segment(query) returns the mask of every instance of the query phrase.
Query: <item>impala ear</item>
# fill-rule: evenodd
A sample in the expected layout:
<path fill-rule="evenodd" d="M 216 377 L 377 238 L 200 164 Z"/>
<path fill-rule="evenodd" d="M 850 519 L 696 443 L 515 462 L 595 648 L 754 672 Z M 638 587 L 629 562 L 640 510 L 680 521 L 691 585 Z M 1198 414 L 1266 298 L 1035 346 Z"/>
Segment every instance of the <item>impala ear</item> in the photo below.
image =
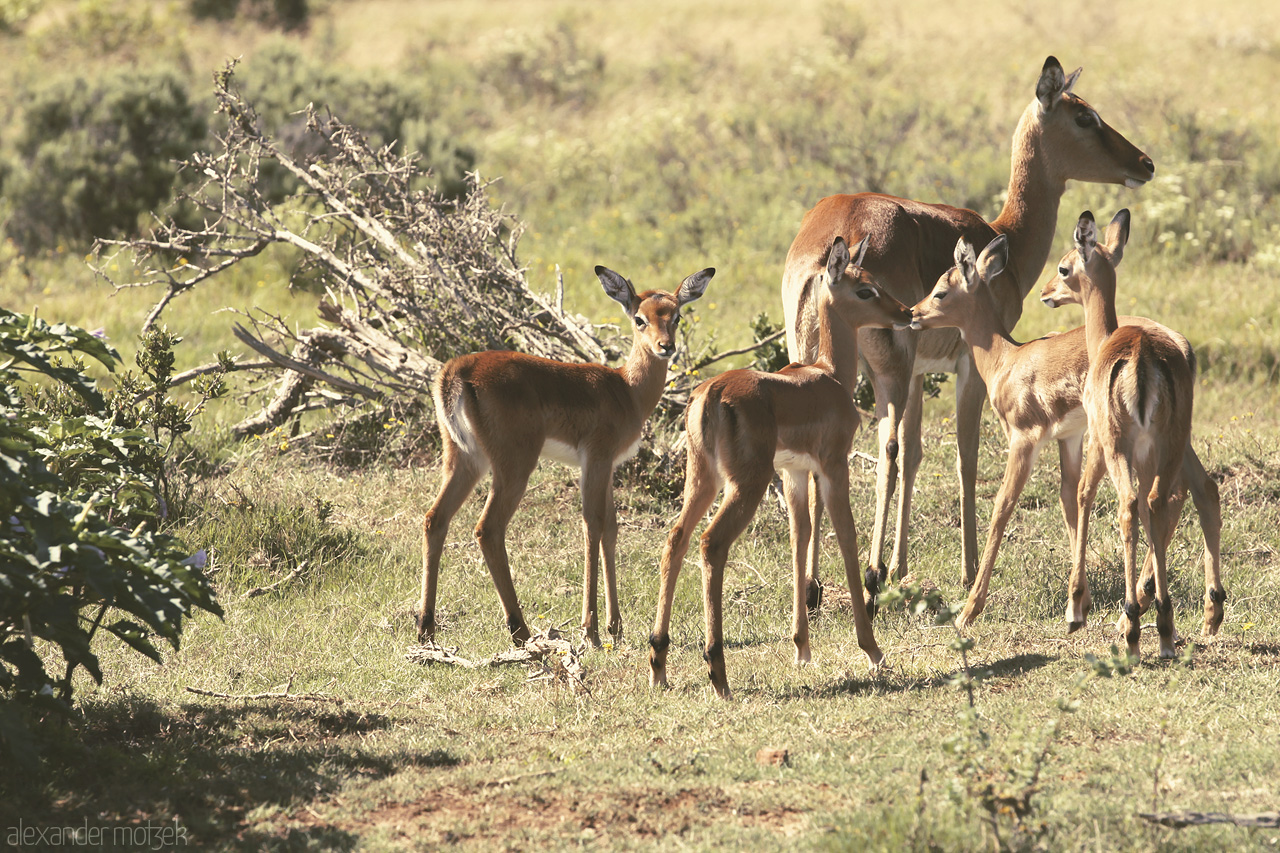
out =
<path fill-rule="evenodd" d="M 1096 247 L 1097 241 L 1097 230 L 1095 221 L 1091 211 L 1084 211 L 1080 216 L 1074 234 L 1074 244 L 1082 259 L 1085 263 L 1089 262 Z"/>
<path fill-rule="evenodd" d="M 1107 229 L 1106 244 L 1111 256 L 1112 266 L 1118 266 L 1122 259 L 1130 234 L 1130 225 L 1131 217 L 1128 209 L 1122 209 L 1116 213 Z"/>
<path fill-rule="evenodd" d="M 982 280 L 989 281 L 1001 273 L 1004 269 L 1008 261 L 1008 241 L 1006 235 L 1000 233 L 991 241 L 983 251 L 977 261 L 977 270 Z"/>
<path fill-rule="evenodd" d="M 829 287 L 840 280 L 851 261 L 851 257 L 847 244 L 842 236 L 836 236 L 828 252 L 826 263 L 827 281 Z M 860 245 L 865 247 L 865 237 Z"/>
<path fill-rule="evenodd" d="M 1045 62 L 1036 89 L 1036 96 L 1044 113 L 1052 110 L 1062 95 L 1070 92 L 1083 68 L 1078 68 L 1068 76 L 1064 72 L 1063 68 L 1055 56 L 1049 56 Z"/>
<path fill-rule="evenodd" d="M 715 268 L 706 268 L 687 277 L 680 286 L 676 295 L 678 306 L 682 307 L 686 304 L 699 299 L 704 293 L 715 272 Z"/>
<path fill-rule="evenodd" d="M 953 255 L 955 265 L 961 275 L 967 288 L 973 280 L 976 272 L 976 262 L 975 255 L 972 245 L 962 236 L 957 242 Z"/>
<path fill-rule="evenodd" d="M 853 264 L 862 269 L 869 242 L 869 237 L 865 235 L 855 247 L 853 251 L 854 259 Z"/>
<path fill-rule="evenodd" d="M 632 317 L 639 306 L 639 301 L 630 282 L 619 274 L 601 265 L 596 265 L 595 271 L 607 295 L 622 305 L 628 317 Z"/>

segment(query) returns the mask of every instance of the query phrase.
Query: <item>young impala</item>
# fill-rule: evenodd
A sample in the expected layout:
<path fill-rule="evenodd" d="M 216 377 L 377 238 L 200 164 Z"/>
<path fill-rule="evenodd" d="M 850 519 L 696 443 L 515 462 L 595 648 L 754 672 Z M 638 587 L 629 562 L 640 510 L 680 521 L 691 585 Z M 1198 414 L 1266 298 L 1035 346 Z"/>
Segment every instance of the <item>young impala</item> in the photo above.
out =
<path fill-rule="evenodd" d="M 952 249 L 960 236 L 983 247 L 998 233 L 1009 237 L 1010 257 L 1004 273 L 989 284 L 1004 328 L 1013 328 L 1051 249 L 1060 201 L 1069 180 L 1141 186 L 1154 176 L 1154 162 L 1106 123 L 1090 105 L 1071 92 L 1080 71 L 1066 75 L 1056 57 L 1044 62 L 1032 99 L 1014 131 L 1007 199 L 998 218 L 989 224 L 974 211 L 871 193 L 826 197 L 806 214 L 786 259 L 782 289 L 789 353 L 795 361 L 810 362 L 816 357 L 818 333 L 814 304 L 826 249 L 837 234 L 851 243 L 868 238 L 866 267 L 891 295 L 908 304 L 916 304 L 951 263 Z M 891 566 L 895 578 L 907 572 L 907 535 L 912 491 L 921 457 L 920 428 L 923 373 L 941 371 L 956 373 L 957 458 L 961 492 L 963 582 L 973 584 L 978 560 L 974 504 L 980 416 L 985 390 L 967 349 L 954 329 L 923 332 L 866 329 L 858 334 L 858 349 L 871 374 L 880 426 L 876 516 L 871 541 L 867 586 L 872 594 L 891 572 L 880 560 L 900 461 L 901 483 Z M 815 577 L 810 585 L 810 601 L 816 604 L 822 588 Z M 833 333 L 840 339 L 854 336 L 842 326 Z M 856 351 L 850 343 L 838 349 Z"/>
<path fill-rule="evenodd" d="M 1075 248 L 1060 261 L 1057 274 L 1065 287 L 1080 294 L 1086 317 L 1085 332 L 1089 363 L 1083 398 L 1089 426 L 1086 462 L 1078 490 L 1078 529 L 1075 543 L 1068 609 L 1079 608 L 1087 584 L 1084 567 L 1089 515 L 1104 465 L 1118 491 L 1120 526 L 1124 545 L 1125 603 L 1119 626 L 1127 641 L 1129 654 L 1138 656 L 1141 625 L 1136 562 L 1135 514 L 1140 518 L 1153 554 L 1154 600 L 1162 659 L 1174 656 L 1174 619 L 1166 572 L 1166 553 L 1181 503 L 1173 500 L 1191 431 L 1194 385 L 1194 370 L 1182 350 L 1166 337 L 1135 326 L 1119 326 L 1115 310 L 1115 267 L 1120 263 L 1129 233 L 1129 211 L 1121 210 L 1112 220 L 1104 243 L 1099 243 L 1094 218 L 1088 210 L 1080 216 L 1074 235 Z M 1070 615 L 1083 621 L 1082 610 Z"/>
<path fill-rule="evenodd" d="M 474 532 L 498 593 L 513 640 L 520 644 L 530 637 L 512 581 L 505 542 L 507 526 L 541 455 L 579 468 L 585 545 L 582 628 L 586 639 L 599 646 L 596 606 L 598 563 L 603 551 L 608 631 L 617 639 L 622 629 L 615 580 L 616 513 L 611 482 L 615 467 L 636 452 L 644 423 L 662 395 L 682 307 L 702 296 L 715 270 L 707 268 L 686 278 L 675 294 L 653 289 L 637 295 L 627 279 L 599 265 L 594 269 L 608 295 L 621 304 L 634 326 L 633 346 L 625 363 L 618 370 L 597 364 L 568 364 L 510 351 L 481 352 L 452 359 L 440 370 L 433 391 L 443 447 L 443 469 L 440 493 L 424 520 L 424 565 L 418 627 L 421 642 L 434 637 L 436 592 L 440 560 L 450 522 L 486 470 L 493 470 L 492 489 Z"/>
<path fill-rule="evenodd" d="M 1001 323 L 988 282 L 1000 273 L 1008 257 L 1007 239 L 1000 234 L 975 259 L 974 250 L 963 238 L 955 244 L 955 266 L 940 278 L 931 293 L 913 307 L 911 329 L 957 328 L 971 350 L 973 361 L 987 389 L 993 409 L 1010 444 L 1003 482 L 997 495 L 977 578 L 958 624 L 961 628 L 972 623 L 985 608 L 992 572 L 1002 538 L 1041 449 L 1051 441 L 1057 441 L 1061 463 L 1061 505 L 1070 543 L 1074 542 L 1077 524 L 1077 488 L 1079 483 L 1082 446 L 1087 420 L 1081 401 L 1089 362 L 1084 327 L 1022 344 L 1015 342 Z M 1215 569 L 1220 518 L 1215 487 L 1188 444 L 1183 457 L 1183 473 L 1201 480 L 1202 525 L 1205 533 L 1208 601 L 1223 595 L 1218 575 L 1208 573 L 1211 564 Z M 1132 325 L 1166 337 L 1190 357 L 1191 347 L 1181 335 L 1142 317 L 1119 317 L 1121 325 Z M 1206 610 L 1205 634 L 1215 634 L 1221 619 L 1220 604 L 1215 622 Z M 1073 631 L 1083 626 L 1083 618 L 1068 627 Z"/>
<path fill-rule="evenodd" d="M 1183 484 L 1189 492 L 1200 521 L 1205 547 L 1203 560 L 1205 583 L 1203 635 L 1210 638 L 1216 636 L 1224 617 L 1224 605 L 1227 595 L 1221 580 L 1221 506 L 1218 486 L 1209 476 L 1190 443 L 1184 453 L 1181 473 Z M 1081 303 L 1080 295 L 1067 288 L 1056 275 L 1042 287 L 1041 301 L 1051 308 Z M 1166 333 L 1183 352 L 1194 374 L 1196 362 L 1194 353 L 1185 337 L 1169 328 L 1150 320 L 1121 315 L 1117 318 L 1120 325 L 1142 325 Z M 1149 549 L 1144 564 L 1139 592 L 1139 606 L 1144 613 L 1155 594 L 1153 553 Z M 1173 516 L 1178 518 L 1187 493 L 1180 490 L 1174 496 L 1177 505 Z M 1086 586 L 1081 592 L 1083 600 L 1079 609 L 1087 615 L 1090 604 Z M 1070 493 L 1073 517 L 1075 502 L 1074 483 Z M 1083 326 L 1075 331 L 1083 342 Z M 1068 494 L 1063 482 L 1064 495 Z"/>
<path fill-rule="evenodd" d="M 809 521 L 809 474 L 813 474 L 829 510 L 849 583 L 858 643 L 874 668 L 883 660 L 864 605 L 857 550 L 856 531 L 850 508 L 848 455 L 860 419 L 846 386 L 856 379 L 856 351 L 839 351 L 840 346 L 856 346 L 856 338 L 831 334 L 838 327 L 903 323 L 911 319 L 907 308 L 884 292 L 861 266 L 867 242 L 860 242 L 854 263 L 842 238 L 836 237 L 827 255 L 825 281 L 815 295 L 820 339 L 816 361 L 810 365 L 792 364 L 776 373 L 742 370 L 729 371 L 698 386 L 685 413 L 688 447 L 683 507 L 662 555 L 659 603 L 650 645 L 651 686 L 665 685 L 670 618 L 675 585 L 694 530 L 723 485 L 726 496 L 701 538 L 707 661 L 713 686 L 721 698 L 730 699 L 723 654 L 722 601 L 723 575 L 730 547 L 747 527 L 777 468 L 782 471 L 789 516 L 794 570 L 793 631 L 797 663 L 810 660 L 805 561 L 817 551 Z"/>

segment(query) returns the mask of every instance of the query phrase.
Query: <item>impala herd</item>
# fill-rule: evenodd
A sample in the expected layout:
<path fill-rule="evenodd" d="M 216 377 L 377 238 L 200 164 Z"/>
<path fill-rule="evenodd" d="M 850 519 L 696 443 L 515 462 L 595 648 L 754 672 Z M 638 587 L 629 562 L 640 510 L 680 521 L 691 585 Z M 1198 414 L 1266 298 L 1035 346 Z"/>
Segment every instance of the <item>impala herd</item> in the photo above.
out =
<path fill-rule="evenodd" d="M 1140 186 L 1154 177 L 1154 164 L 1072 90 L 1081 70 L 1068 74 L 1049 56 L 1013 137 L 1010 180 L 1003 210 L 990 224 L 970 210 L 871 193 L 826 197 L 805 215 L 785 261 L 782 292 L 790 365 L 775 373 L 735 369 L 700 384 L 686 408 L 687 468 L 682 509 L 662 551 L 657 613 L 650 639 L 650 685 L 664 687 L 674 587 L 695 529 L 723 488 L 724 497 L 701 536 L 707 662 L 715 692 L 730 697 L 723 656 L 722 587 L 729 548 L 745 530 L 778 470 L 789 516 L 794 581 L 793 630 L 797 664 L 810 660 L 808 614 L 822 602 L 818 555 L 823 507 L 828 509 L 846 571 L 858 642 L 873 669 L 885 658 L 872 633 L 876 597 L 889 581 L 905 578 L 910 506 L 921 450 L 922 378 L 927 371 L 956 373 L 957 462 L 962 520 L 961 579 L 971 592 L 958 624 L 967 628 L 984 609 L 1001 540 L 1041 448 L 1056 440 L 1061 468 L 1061 505 L 1073 557 L 1066 614 L 1069 632 L 1084 627 L 1092 605 L 1084 566 L 1089 514 L 1104 471 L 1118 491 L 1126 593 L 1117 629 L 1137 656 L 1142 611 L 1155 604 L 1161 657 L 1172 657 L 1177 638 L 1167 575 L 1167 550 L 1188 492 L 1199 514 L 1205 546 L 1204 634 L 1217 634 L 1226 596 L 1220 575 L 1219 493 L 1190 444 L 1196 358 L 1185 337 L 1149 319 L 1116 315 L 1116 272 L 1130 233 L 1130 212 L 1121 209 L 1101 236 L 1090 212 L 1078 217 L 1071 249 L 1041 293 L 1046 305 L 1082 304 L 1084 327 L 1021 344 L 1009 336 L 1050 252 L 1061 199 L 1069 180 Z M 613 472 L 639 445 L 643 424 L 661 397 L 682 307 L 703 295 L 715 270 L 690 274 L 675 292 L 637 292 L 623 276 L 598 265 L 596 274 L 608 295 L 622 305 L 635 330 L 632 351 L 621 368 L 556 362 L 512 352 L 484 352 L 452 359 L 440 372 L 433 391 L 443 447 L 442 487 L 424 522 L 424 563 L 418 625 L 420 643 L 434 639 L 437 578 L 449 523 L 485 472 L 492 471 L 492 487 L 475 532 L 516 643 L 530 638 L 512 581 L 505 531 L 541 455 L 580 468 L 585 551 L 582 628 L 587 641 L 600 645 L 596 607 L 598 566 L 603 556 L 608 633 L 617 641 L 623 631 L 616 584 Z M 879 433 L 875 519 L 864 580 L 849 496 L 849 455 L 860 418 L 851 396 L 861 366 L 874 386 Z M 975 491 L 981 405 L 988 397 L 1009 443 L 1008 460 L 980 557 L 977 546 Z M 899 495 L 890 563 L 881 561 L 894 491 Z M 1151 547 L 1139 577 L 1135 515 Z"/>

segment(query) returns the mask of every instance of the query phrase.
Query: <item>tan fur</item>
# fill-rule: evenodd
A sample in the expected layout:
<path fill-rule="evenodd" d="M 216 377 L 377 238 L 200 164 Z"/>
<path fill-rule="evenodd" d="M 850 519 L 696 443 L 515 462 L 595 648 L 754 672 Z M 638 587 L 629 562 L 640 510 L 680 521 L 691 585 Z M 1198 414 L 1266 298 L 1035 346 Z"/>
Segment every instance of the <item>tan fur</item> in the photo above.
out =
<path fill-rule="evenodd" d="M 865 265 L 894 297 L 913 305 L 951 264 L 951 252 L 958 238 L 983 247 L 997 234 L 1008 235 L 1011 255 L 1005 272 L 990 284 L 1005 329 L 1015 327 L 1024 299 L 1049 254 L 1059 206 L 1068 179 L 1138 186 L 1155 173 L 1150 159 L 1104 122 L 1082 128 L 1076 120 L 1097 118 L 1091 107 L 1070 91 L 1076 75 L 1066 76 L 1055 58 L 1049 57 L 1041 73 L 1036 96 L 1023 113 L 1013 138 L 1010 179 L 1006 203 L 999 217 L 989 224 L 974 211 L 869 193 L 826 197 L 807 213 L 788 254 L 782 288 L 789 352 L 794 360 L 811 361 L 817 348 L 813 313 L 804 309 L 821 268 L 822 252 L 836 234 L 851 243 L 865 237 L 870 241 Z M 867 329 L 859 333 L 857 345 L 873 381 L 880 421 L 880 451 L 877 469 L 877 506 L 870 551 L 871 567 L 884 580 L 907 572 L 907 533 L 911 496 L 920 459 L 920 412 L 924 371 L 956 372 L 958 461 L 961 485 L 963 581 L 971 585 L 978 568 L 974 495 L 980 414 L 985 392 L 968 352 L 954 328 L 923 333 Z M 895 543 L 889 568 L 880 564 L 891 500 L 901 471 Z M 836 336 L 854 337 L 848 330 L 838 329 Z"/>
<path fill-rule="evenodd" d="M 594 364 L 568 364 L 515 352 L 489 351 L 459 357 L 446 362 L 435 382 L 434 393 L 442 440 L 443 471 L 440 493 L 424 520 L 424 565 L 418 624 L 420 642 L 433 638 L 435 630 L 435 599 L 440 560 L 450 522 L 485 471 L 493 470 L 493 486 L 475 533 L 499 595 L 509 630 L 518 643 L 530 635 L 513 586 L 505 542 L 506 529 L 540 455 L 580 466 L 585 553 L 582 626 L 586 639 L 599 646 L 596 584 L 603 555 L 609 632 L 617 639 L 623 630 L 616 592 L 615 551 L 617 523 L 612 493 L 612 472 L 638 445 L 644 423 L 662 395 L 681 306 L 699 297 L 715 270 L 708 269 L 687 278 L 675 294 L 653 290 L 636 295 L 629 282 L 610 270 L 596 268 L 608 295 L 621 303 L 636 327 L 632 351 L 620 369 Z"/>
<path fill-rule="evenodd" d="M 823 502 L 829 507 L 853 600 L 858 642 L 874 668 L 884 657 L 875 641 L 864 603 L 858 567 L 856 532 L 849 503 L 849 455 L 858 422 L 857 412 L 834 364 L 830 335 L 824 335 L 812 365 L 793 364 L 773 374 L 749 370 L 732 370 L 699 385 L 687 410 L 688 460 L 683 507 L 663 549 L 658 610 L 650 642 L 651 686 L 666 686 L 668 632 L 675 585 L 694 530 L 723 484 L 725 498 L 701 537 L 707 652 L 711 681 L 720 697 L 730 698 L 723 653 L 722 596 L 724 571 L 729 549 L 749 523 L 772 478 L 775 464 L 782 472 L 790 520 L 794 579 L 793 634 L 798 664 L 810 660 L 806 578 L 808 561 L 817 557 L 816 534 L 810 523 L 809 475 L 815 475 Z M 883 292 L 865 270 L 849 264 L 843 241 L 837 241 L 827 267 L 836 271 L 820 284 L 814 307 L 822 329 L 873 324 L 885 326 L 910 319 L 906 308 Z"/>

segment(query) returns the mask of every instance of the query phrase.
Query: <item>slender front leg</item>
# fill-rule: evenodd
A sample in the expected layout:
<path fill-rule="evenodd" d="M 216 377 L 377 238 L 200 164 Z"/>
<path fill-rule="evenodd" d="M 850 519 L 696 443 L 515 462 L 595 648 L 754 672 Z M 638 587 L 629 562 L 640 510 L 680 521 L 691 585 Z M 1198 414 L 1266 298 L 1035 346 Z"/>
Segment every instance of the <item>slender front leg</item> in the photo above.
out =
<path fill-rule="evenodd" d="M 1163 466 L 1165 470 L 1154 478 L 1154 482 L 1139 484 L 1148 487 L 1145 493 L 1145 502 L 1148 506 L 1147 516 L 1149 528 L 1147 534 L 1151 543 L 1154 566 L 1155 600 L 1160 650 L 1159 656 L 1165 659 L 1174 658 L 1177 635 L 1167 576 L 1167 548 L 1175 530 L 1185 495 L 1180 500 L 1172 495 L 1179 490 L 1181 459 Z"/>
<path fill-rule="evenodd" d="M 691 445 L 688 454 L 683 506 L 677 522 L 670 532 L 661 559 L 659 596 L 654 624 L 650 640 L 650 687 L 667 687 L 666 664 L 670 642 L 669 629 L 676 583 L 695 527 L 710 507 L 717 490 L 715 476 L 708 463 Z"/>
<path fill-rule="evenodd" d="M 1098 486 L 1106 468 L 1101 448 L 1091 440 L 1085 453 L 1083 469 L 1077 492 L 1077 525 L 1073 545 L 1073 557 L 1072 572 L 1069 580 L 1066 619 L 1068 623 L 1068 633 L 1073 633 L 1086 625 L 1091 606 L 1091 599 L 1085 566 L 1090 513 L 1095 499 Z"/>
<path fill-rule="evenodd" d="M 614 495 L 611 471 L 608 483 L 608 490 L 605 503 L 606 515 L 602 538 L 602 557 L 604 566 L 606 610 L 609 618 L 607 628 L 616 648 L 620 643 L 623 631 L 617 588 L 616 571 L 616 551 L 618 528 L 616 504 Z"/>
<path fill-rule="evenodd" d="M 603 533 L 609 513 L 606 505 L 609 500 L 609 489 L 612 470 L 609 460 L 588 459 L 582 469 L 581 486 L 585 558 L 583 586 L 582 628 L 584 639 L 597 648 L 601 646 L 598 631 L 597 602 L 597 584 Z"/>
<path fill-rule="evenodd" d="M 849 585 L 857 639 L 873 671 L 883 662 L 884 655 L 875 639 L 870 616 L 864 605 L 859 571 L 857 533 L 849 502 L 849 478 L 847 458 L 830 461 L 826 468 L 830 475 L 824 479 L 824 498 L 829 508 L 832 524 L 845 566 L 847 581 Z"/>
<path fill-rule="evenodd" d="M 956 400 L 957 450 L 957 471 L 960 483 L 960 495 L 962 526 L 962 579 L 965 587 L 973 586 L 976 577 L 978 561 L 976 517 L 976 483 L 982 409 L 986 396 L 985 384 L 973 364 L 971 354 L 966 353 L 960 360 L 957 375 Z M 984 600 L 986 593 L 984 589 L 982 596 Z"/>
<path fill-rule="evenodd" d="M 1078 525 L 1078 515 L 1077 492 L 1080 479 L 1083 457 L 1083 435 L 1058 441 L 1061 480 L 1060 485 L 1060 504 L 1068 534 L 1068 553 L 1073 553 L 1074 544 Z"/>
<path fill-rule="evenodd" d="M 1141 622 L 1137 598 L 1138 576 L 1136 560 L 1136 524 L 1139 511 L 1138 498 L 1132 483 L 1132 471 L 1126 458 L 1120 453 L 1109 453 L 1105 462 L 1118 494 L 1118 508 L 1119 524 L 1122 537 L 1125 578 L 1125 602 L 1119 628 L 1126 641 L 1128 654 L 1135 657 L 1140 657 L 1140 644 Z M 1084 506 L 1081 510 L 1081 530 L 1084 524 Z M 1117 442 L 1111 441 L 1111 447 Z"/>
<path fill-rule="evenodd" d="M 1035 462 L 1037 442 L 1015 434 L 1011 444 L 1003 480 L 995 503 L 979 572 L 972 587 L 964 610 L 956 624 L 962 630 L 973 623 L 984 610 L 994 565 L 1007 524 L 1017 507 L 1018 501 Z"/>
<path fill-rule="evenodd" d="M 894 551 L 891 561 L 891 577 L 901 581 L 908 573 L 908 537 L 910 525 L 910 511 L 916 478 L 923 458 L 921 431 L 923 396 L 923 374 L 912 377 L 900 432 L 902 447 L 901 477 Z"/>
<path fill-rule="evenodd" d="M 1221 516 L 1219 489 L 1202 464 L 1189 442 L 1182 460 L 1182 476 L 1199 516 L 1205 545 L 1204 564 L 1206 593 L 1204 599 L 1204 634 L 1210 638 L 1216 635 L 1223 620 L 1226 592 L 1221 580 L 1220 546 Z"/>
<path fill-rule="evenodd" d="M 879 452 L 876 471 L 876 507 L 868 560 L 866 591 L 873 603 L 883 581 L 887 580 L 889 571 L 882 558 L 891 504 L 898 476 L 899 436 L 911 384 L 910 370 L 914 357 L 914 344 L 912 344 L 906 370 L 876 370 L 872 376 L 876 401 L 876 413 L 878 420 L 878 442 Z M 863 335 L 877 330 L 862 330 Z M 897 343 L 890 338 L 890 345 Z"/>
<path fill-rule="evenodd" d="M 810 662 L 811 658 L 809 630 L 806 573 L 806 562 L 810 554 L 809 543 L 816 538 L 811 527 L 810 509 L 812 505 L 810 490 L 810 476 L 807 471 L 785 470 L 781 473 L 788 512 L 793 565 L 793 631 L 792 636 L 796 649 L 795 659 L 797 664 Z"/>

